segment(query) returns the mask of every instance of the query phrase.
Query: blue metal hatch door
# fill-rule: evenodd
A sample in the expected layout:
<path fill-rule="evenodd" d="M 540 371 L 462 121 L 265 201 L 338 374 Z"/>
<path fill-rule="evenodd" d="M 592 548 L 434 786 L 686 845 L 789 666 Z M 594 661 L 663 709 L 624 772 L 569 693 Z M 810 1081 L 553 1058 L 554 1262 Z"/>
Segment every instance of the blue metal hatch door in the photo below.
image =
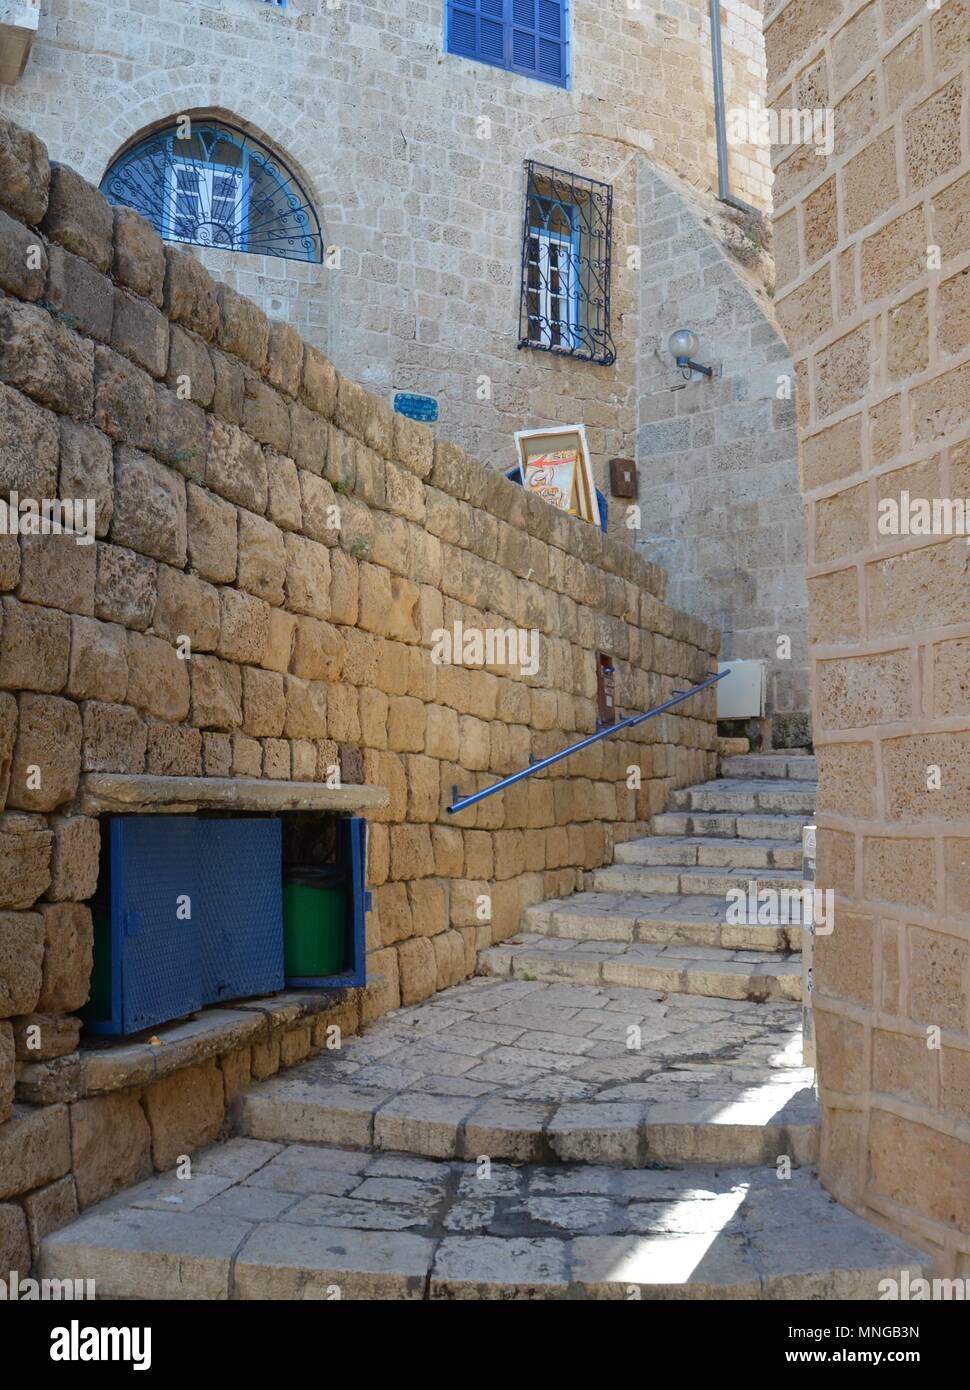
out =
<path fill-rule="evenodd" d="M 128 1035 L 201 1008 L 199 937 L 195 919 L 196 875 L 193 840 L 198 824 L 190 817 L 113 817 L 111 824 L 112 888 L 112 934 L 118 946 L 118 977 L 123 1032 Z"/>
<path fill-rule="evenodd" d="M 284 983 L 282 904 L 282 827 L 279 819 L 267 818 L 196 821 L 198 840 L 196 855 L 203 1002 L 208 1003 L 282 990 Z"/>

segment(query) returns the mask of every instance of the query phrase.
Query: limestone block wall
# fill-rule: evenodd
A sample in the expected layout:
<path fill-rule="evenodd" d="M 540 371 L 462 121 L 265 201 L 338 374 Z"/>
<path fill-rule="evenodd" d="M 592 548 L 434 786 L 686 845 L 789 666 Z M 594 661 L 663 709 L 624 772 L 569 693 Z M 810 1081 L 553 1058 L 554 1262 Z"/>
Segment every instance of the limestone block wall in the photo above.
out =
<path fill-rule="evenodd" d="M 218 1133 L 226 1104 L 249 1080 L 302 1057 L 322 1040 L 307 1002 L 263 1005 L 203 1048 L 79 1055 L 77 1010 L 88 997 L 100 827 L 78 800 L 86 774 L 102 772 L 323 781 L 336 763 L 343 779 L 386 786 L 391 803 L 371 816 L 368 869 L 375 907 L 368 920 L 369 987 L 333 1005 L 348 1029 L 472 974 L 478 949 L 515 931 L 523 905 L 582 886 L 583 873 L 610 860 L 614 839 L 640 832 L 671 789 L 714 772 L 714 692 L 454 818 L 445 813 L 453 784 L 468 793 L 595 729 L 597 651 L 613 654 L 621 712 L 641 711 L 711 670 L 719 635 L 665 603 L 665 573 L 593 526 L 558 513 L 346 378 L 293 330 L 213 279 L 190 253 L 167 246 L 131 211 L 114 209 L 70 167 L 52 164 L 37 137 L 5 121 L 0 134 L 0 499 L 93 499 L 96 540 L 82 546 L 73 534 L 0 536 L 0 1214 L 15 1251 L 77 1199 L 83 1205 Z M 539 661 L 482 667 L 435 660 L 440 637 L 459 624 L 481 634 L 511 629 L 537 634 Z"/>
<path fill-rule="evenodd" d="M 600 482 L 609 457 L 631 454 L 638 336 L 638 278 L 626 258 L 639 245 L 634 160 L 644 156 L 709 197 L 717 186 L 708 0 L 570 0 L 571 85 L 565 89 L 445 52 L 445 0 L 291 0 L 285 10 L 253 0 L 169 0 L 149 6 L 139 0 L 42 0 L 39 32 L 25 74 L 15 86 L 0 85 L 0 112 L 36 132 L 57 158 L 98 185 L 111 161 L 135 138 L 183 114 L 221 116 L 265 141 L 298 175 L 320 214 L 325 243 L 339 251 L 339 265 L 318 267 L 277 258 L 208 251 L 203 256 L 211 272 L 326 352 L 338 369 L 389 399 L 399 390 L 436 396 L 447 436 L 497 468 L 514 466 L 512 431 L 526 425 L 585 421 Z M 618 361 L 607 367 L 517 347 L 526 159 L 611 184 L 614 190 L 613 330 Z M 733 107 L 764 91 L 758 8 L 732 0 L 722 8 L 727 100 Z M 767 150 L 742 144 L 730 151 L 734 192 L 767 208 Z"/>
<path fill-rule="evenodd" d="M 837 891 L 835 933 L 816 942 L 814 1005 L 823 1114 L 821 1176 L 838 1198 L 934 1253 L 944 1274 L 970 1275 L 970 782 L 970 555 L 965 534 L 893 532 L 881 526 L 881 501 L 967 499 L 970 493 L 970 148 L 967 137 L 970 6 L 957 0 L 930 7 L 918 0 L 787 1 L 772 8 L 766 22 L 771 104 L 828 108 L 834 120 L 834 149 L 824 160 L 806 146 L 776 150 L 775 217 L 780 308 L 798 371 L 803 486 L 808 508 L 808 584 L 816 743 L 819 760 L 818 882 Z"/>

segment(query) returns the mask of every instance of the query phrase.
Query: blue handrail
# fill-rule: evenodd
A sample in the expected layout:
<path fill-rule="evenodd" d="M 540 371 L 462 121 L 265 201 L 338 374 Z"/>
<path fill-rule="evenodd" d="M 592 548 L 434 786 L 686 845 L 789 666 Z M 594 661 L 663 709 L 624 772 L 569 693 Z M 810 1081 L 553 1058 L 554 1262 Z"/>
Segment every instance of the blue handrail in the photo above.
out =
<path fill-rule="evenodd" d="M 456 814 L 520 781 L 605 738 L 638 724 L 667 710 L 709 687 L 731 673 L 729 668 L 710 677 L 700 684 L 686 691 L 676 692 L 671 699 L 645 712 L 631 716 L 615 724 L 607 726 L 573 745 L 536 762 L 530 761 L 530 765 L 490 786 L 459 800 L 457 786 L 453 785 L 453 803 L 446 808 L 449 814 Z"/>

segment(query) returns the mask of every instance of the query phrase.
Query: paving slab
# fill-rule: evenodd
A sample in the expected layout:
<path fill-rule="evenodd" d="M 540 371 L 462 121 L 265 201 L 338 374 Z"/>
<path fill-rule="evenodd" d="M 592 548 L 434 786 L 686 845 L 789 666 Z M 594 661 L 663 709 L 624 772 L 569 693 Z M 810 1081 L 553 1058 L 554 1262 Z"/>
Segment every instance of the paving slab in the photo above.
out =
<path fill-rule="evenodd" d="M 199 1203 L 190 1216 L 103 1204 L 43 1241 L 41 1267 L 50 1278 L 96 1278 L 98 1296 L 143 1299 L 445 1300 L 726 1299 L 878 1298 L 881 1278 L 921 1274 L 922 1256 L 839 1206 L 804 1167 L 781 1180 L 774 1166 L 624 1169 L 580 1164 L 557 1166 L 428 1160 L 318 1146 L 290 1145 L 259 1169 Z M 305 1170 L 342 1176 L 354 1184 L 349 1194 L 303 1197 L 300 1176 Z M 291 1175 L 291 1191 L 257 1185 L 273 1164 Z M 220 1145 L 199 1156 L 210 1171 L 220 1165 Z"/>

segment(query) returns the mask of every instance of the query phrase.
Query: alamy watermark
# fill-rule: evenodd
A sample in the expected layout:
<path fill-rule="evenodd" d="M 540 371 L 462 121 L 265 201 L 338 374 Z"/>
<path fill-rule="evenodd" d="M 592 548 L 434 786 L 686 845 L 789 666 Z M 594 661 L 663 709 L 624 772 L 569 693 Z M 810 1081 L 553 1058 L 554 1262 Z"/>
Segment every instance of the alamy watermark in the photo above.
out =
<path fill-rule="evenodd" d="M 834 113 L 831 108 L 766 108 L 757 98 L 751 97 L 746 106 L 731 108 L 727 114 L 728 139 L 733 143 L 760 146 L 765 148 L 798 145 L 812 145 L 819 155 L 831 156 L 834 150 Z"/>
<path fill-rule="evenodd" d="M 878 516 L 877 525 L 878 534 L 884 536 L 966 536 L 970 541 L 970 499 L 958 498 L 913 498 L 907 490 L 901 490 L 898 499 L 890 497 L 880 499 L 877 505 Z"/>
<path fill-rule="evenodd" d="M 5 499 L 0 496 L 0 534 L 12 536 L 56 535 L 63 534 L 74 535 L 77 545 L 89 545 L 95 542 L 96 512 L 96 499 L 49 498 L 37 499 L 20 496 L 18 492 L 12 490 Z"/>
<path fill-rule="evenodd" d="M 758 888 L 757 881 L 751 880 L 727 891 L 725 920 L 728 925 L 800 925 L 810 927 L 816 935 L 830 935 L 834 928 L 834 889 L 823 890 L 807 885 L 800 888 Z"/>
<path fill-rule="evenodd" d="M 461 665 L 473 667 L 515 667 L 521 674 L 532 676 L 538 674 L 540 638 L 539 630 L 533 629 L 465 626 L 461 621 L 456 621 L 450 629 L 435 629 L 432 633 L 431 662 L 436 665 Z"/>

